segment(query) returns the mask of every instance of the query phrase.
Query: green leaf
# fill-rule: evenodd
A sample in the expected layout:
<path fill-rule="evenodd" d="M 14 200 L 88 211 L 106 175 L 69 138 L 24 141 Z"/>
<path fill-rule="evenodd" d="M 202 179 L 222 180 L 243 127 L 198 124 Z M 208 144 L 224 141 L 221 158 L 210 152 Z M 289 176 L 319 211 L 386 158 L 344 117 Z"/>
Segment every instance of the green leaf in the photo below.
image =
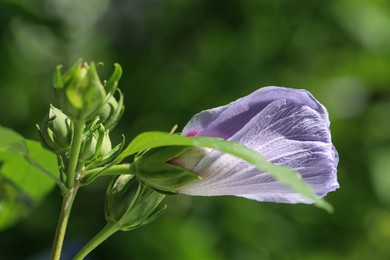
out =
<path fill-rule="evenodd" d="M 304 181 L 299 173 L 285 166 L 281 166 L 275 165 L 265 160 L 261 154 L 244 146 L 237 142 L 233 142 L 218 138 L 206 137 L 199 136 L 191 137 L 179 136 L 161 132 L 146 132 L 137 136 L 122 153 L 118 158 L 118 162 L 122 160 L 126 157 L 136 153 L 144 151 L 148 149 L 164 146 L 192 146 L 205 147 L 218 150 L 222 152 L 230 154 L 242 159 L 255 166 L 259 169 L 266 172 L 280 182 L 290 187 L 290 188 L 313 201 L 315 205 L 328 211 L 328 212 L 332 212 L 333 210 L 332 206 L 324 200 L 316 196 L 311 186 Z"/>
<path fill-rule="evenodd" d="M 153 148 L 164 146 L 195 146 L 193 137 L 187 137 L 175 135 L 170 134 L 161 132 L 144 132 L 135 137 L 124 151 L 119 155 L 118 160 L 121 161 L 126 157 L 136 153 L 144 151 L 148 149 Z"/>
<path fill-rule="evenodd" d="M 10 129 L 4 127 L 0 125 L 0 152 L 3 152 L 8 151 L 16 153 L 16 154 L 24 156 L 28 154 L 28 149 L 25 142 L 23 137 L 14 131 Z"/>
<path fill-rule="evenodd" d="M 52 153 L 44 149 L 38 142 L 26 140 L 21 136 L 13 131 L 4 127 L 0 127 L 0 230 L 5 229 L 30 212 L 44 197 L 49 192 L 54 188 L 55 182 L 44 174 L 41 170 L 44 168 L 47 172 L 57 173 L 58 171 L 56 156 Z"/>

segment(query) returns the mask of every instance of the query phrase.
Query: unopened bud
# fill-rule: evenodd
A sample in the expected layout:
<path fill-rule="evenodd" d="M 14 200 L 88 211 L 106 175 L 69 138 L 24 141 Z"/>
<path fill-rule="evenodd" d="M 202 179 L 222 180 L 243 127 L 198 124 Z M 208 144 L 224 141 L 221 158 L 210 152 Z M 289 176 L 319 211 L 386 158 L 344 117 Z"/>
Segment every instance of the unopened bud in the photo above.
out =
<path fill-rule="evenodd" d="M 87 120 L 93 117 L 101 106 L 106 96 L 106 93 L 97 73 L 95 64 L 92 62 L 91 64 L 83 63 L 82 58 L 74 64 L 75 65 L 62 76 L 61 66 L 58 66 L 55 74 L 54 85 L 61 107 L 68 116 L 73 120 Z"/>
<path fill-rule="evenodd" d="M 124 111 L 123 99 L 123 95 L 119 90 L 119 100 L 117 100 L 114 96 L 110 95 L 107 101 L 103 106 L 98 112 L 98 114 L 102 123 L 106 129 L 112 130 L 117 124 L 121 117 Z"/>
<path fill-rule="evenodd" d="M 109 135 L 109 131 L 105 131 L 103 127 L 102 127 L 97 130 L 91 134 L 86 137 L 83 143 L 82 148 L 79 159 L 82 161 L 86 162 L 94 159 L 102 157 L 107 154 L 112 150 L 112 146 L 111 141 Z"/>
<path fill-rule="evenodd" d="M 134 174 L 141 180 L 148 185 L 159 190 L 169 192 L 173 192 L 193 181 L 201 179 L 201 178 L 190 170 L 192 169 L 186 169 L 180 164 L 170 163 L 174 160 L 187 151 L 191 147 L 181 146 L 166 146 L 148 150 L 134 160 Z"/>
<path fill-rule="evenodd" d="M 120 175 L 115 180 L 108 188 L 106 195 L 105 208 L 105 215 L 107 222 L 116 223 L 121 227 L 121 230 L 131 230 L 149 223 L 162 214 L 165 209 L 165 207 L 158 211 L 155 210 L 164 198 L 165 195 L 156 191 L 155 190 L 144 185 L 137 180 L 135 176 L 131 175 Z"/>
<path fill-rule="evenodd" d="M 40 131 L 40 136 L 42 140 L 44 145 L 49 149 L 57 153 L 61 153 L 69 149 L 71 145 L 72 139 L 72 125 L 71 121 L 62 111 L 58 109 L 53 106 L 51 106 L 39 129 Z"/>

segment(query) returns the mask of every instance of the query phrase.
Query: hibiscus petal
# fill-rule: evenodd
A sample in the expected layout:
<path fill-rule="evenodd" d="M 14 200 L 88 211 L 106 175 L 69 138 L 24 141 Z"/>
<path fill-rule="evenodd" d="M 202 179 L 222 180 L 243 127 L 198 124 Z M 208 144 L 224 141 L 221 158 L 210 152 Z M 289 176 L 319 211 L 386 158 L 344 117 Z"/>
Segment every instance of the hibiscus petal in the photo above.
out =
<path fill-rule="evenodd" d="M 261 88 L 247 96 L 230 103 L 230 104 L 212 109 L 203 111 L 194 116 L 187 124 L 183 130 L 183 135 L 190 136 L 198 135 L 202 136 L 221 137 L 225 139 L 229 138 L 239 130 L 268 105 L 276 100 L 287 99 L 298 105 L 305 105 L 315 110 L 327 120 L 327 113 L 325 109 L 310 93 L 305 90 L 299 90 L 287 88 L 270 86 L 268 87 Z"/>
<path fill-rule="evenodd" d="M 270 103 L 244 125 L 241 129 L 231 136 L 230 140 L 239 142 L 261 153 L 266 159 L 275 164 L 288 166 L 300 173 L 305 181 L 311 185 L 318 196 L 322 197 L 339 187 L 337 182 L 336 169 L 338 162 L 338 155 L 331 142 L 329 127 L 329 122 L 325 108 L 314 100 L 316 104 L 311 106 L 289 99 L 280 99 Z M 191 183 L 183 188 L 179 192 L 191 195 L 211 196 L 220 195 L 231 195 L 240 196 L 261 201 L 267 201 L 293 203 L 312 203 L 310 201 L 279 182 L 265 172 L 261 172 L 253 166 L 233 156 L 216 151 L 210 151 L 192 170 L 204 179 Z"/>

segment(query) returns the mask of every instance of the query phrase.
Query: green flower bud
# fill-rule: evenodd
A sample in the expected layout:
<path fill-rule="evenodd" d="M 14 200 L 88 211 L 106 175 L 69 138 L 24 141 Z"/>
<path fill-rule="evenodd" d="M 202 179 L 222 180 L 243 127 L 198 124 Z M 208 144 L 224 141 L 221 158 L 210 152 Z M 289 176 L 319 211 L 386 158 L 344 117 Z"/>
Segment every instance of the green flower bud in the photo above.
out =
<path fill-rule="evenodd" d="M 98 112 L 99 117 L 101 121 L 105 128 L 111 130 L 116 126 L 122 115 L 124 111 L 123 98 L 123 96 L 121 92 L 119 92 L 119 100 L 116 100 L 115 96 L 109 95 L 107 102 L 103 105 L 103 106 Z"/>
<path fill-rule="evenodd" d="M 105 131 L 103 126 L 100 126 L 98 130 L 97 130 L 91 134 L 88 134 L 83 143 L 79 159 L 81 161 L 87 162 L 92 160 L 98 158 L 102 157 L 109 153 L 112 149 L 112 146 L 111 141 L 109 135 L 109 131 Z"/>
<path fill-rule="evenodd" d="M 98 157 L 102 157 L 109 153 L 112 149 L 112 144 L 109 135 L 109 131 L 106 131 L 104 134 L 100 148 L 99 146 L 97 146 L 98 156 Z"/>
<path fill-rule="evenodd" d="M 55 106 L 50 106 L 49 112 L 48 112 L 43 121 L 40 128 L 39 127 L 40 136 L 44 145 L 49 149 L 56 153 L 61 153 L 66 151 L 70 148 L 72 140 L 72 124 L 70 119 L 60 110 L 54 107 Z"/>
<path fill-rule="evenodd" d="M 179 146 L 167 146 L 165 147 L 161 147 L 148 150 L 134 160 L 134 174 L 144 183 L 156 189 L 167 192 L 177 192 L 175 191 L 193 181 L 201 179 L 199 176 L 187 169 L 176 164 L 170 162 L 187 151 L 191 147 Z"/>
<path fill-rule="evenodd" d="M 101 82 L 97 73 L 95 64 L 92 62 L 89 66 L 87 63 L 83 63 L 82 59 L 79 59 L 70 70 L 63 75 L 61 71 L 62 66 L 58 66 L 55 74 L 54 85 L 61 107 L 64 111 L 71 119 L 76 121 L 81 120 L 87 120 L 95 116 L 96 113 L 104 102 L 106 96 L 106 92 Z"/>
<path fill-rule="evenodd" d="M 149 223 L 162 214 L 165 209 L 165 207 L 156 212 L 156 209 L 165 196 L 164 194 L 157 192 L 153 189 L 142 184 L 132 175 L 119 175 L 108 188 L 106 195 L 105 208 L 105 215 L 107 222 L 113 223 L 117 223 L 123 231 L 131 230 Z"/>

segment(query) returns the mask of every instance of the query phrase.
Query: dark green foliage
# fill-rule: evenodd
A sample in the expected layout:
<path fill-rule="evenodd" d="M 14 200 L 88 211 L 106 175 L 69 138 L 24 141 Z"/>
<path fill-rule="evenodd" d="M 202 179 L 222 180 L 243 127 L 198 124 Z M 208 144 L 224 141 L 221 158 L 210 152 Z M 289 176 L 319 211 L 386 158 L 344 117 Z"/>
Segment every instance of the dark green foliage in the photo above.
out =
<path fill-rule="evenodd" d="M 331 215 L 313 206 L 261 203 L 233 197 L 209 198 L 196 198 L 180 195 L 168 197 L 169 208 L 156 222 L 134 231 L 113 236 L 93 254 L 99 259 L 152 259 L 217 259 L 387 259 L 390 255 L 390 196 L 389 192 L 390 130 L 390 43 L 389 28 L 390 6 L 387 1 L 317 0 L 232 1 L 182 0 L 164 1 L 133 0 L 38 1 L 0 1 L 0 111 L 0 124 L 15 129 L 27 138 L 38 139 L 34 125 L 41 120 L 54 96 L 52 85 L 53 68 L 60 63 L 67 69 L 80 56 L 86 60 L 103 61 L 107 67 L 97 67 L 109 77 L 114 62 L 121 64 L 124 72 L 120 84 L 126 107 L 122 120 L 111 135 L 120 142 L 120 132 L 128 133 L 128 139 L 142 132 L 151 130 L 168 131 L 178 122 L 180 130 L 194 113 L 229 102 L 249 93 L 261 86 L 276 85 L 308 89 L 328 108 L 332 123 L 333 140 L 340 154 L 339 177 L 341 188 L 326 198 L 336 209 Z M 19 225 L 0 234 L 0 259 L 26 259 L 51 247 L 61 196 L 54 195 L 44 201 L 49 208 L 40 207 Z M 103 205 L 106 180 L 101 178 L 96 186 L 81 191 L 72 213 L 68 241 L 88 240 L 104 224 Z M 22 240 L 24 250 L 18 250 Z"/>

